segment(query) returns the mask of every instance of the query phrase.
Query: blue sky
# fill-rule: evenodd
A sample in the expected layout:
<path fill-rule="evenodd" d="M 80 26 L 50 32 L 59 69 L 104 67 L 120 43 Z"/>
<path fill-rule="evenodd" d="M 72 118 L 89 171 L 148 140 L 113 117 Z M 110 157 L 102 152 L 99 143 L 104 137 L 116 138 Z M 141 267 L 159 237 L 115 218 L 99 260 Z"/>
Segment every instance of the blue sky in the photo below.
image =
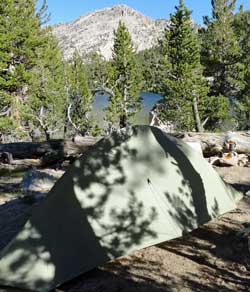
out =
<path fill-rule="evenodd" d="M 74 20 L 80 16 L 96 9 L 107 7 L 122 3 L 127 5 L 137 10 L 150 17 L 155 18 L 168 18 L 170 13 L 174 12 L 174 7 L 178 4 L 178 0 L 152 0 L 154 1 L 146 0 L 122 0 L 118 1 L 114 0 L 47 0 L 49 8 L 49 12 L 51 13 L 51 24 L 62 22 L 69 22 Z M 193 11 L 193 18 L 195 22 L 202 23 L 202 16 L 211 14 L 211 0 L 186 0 L 185 2 L 188 7 Z M 245 9 L 250 9 L 250 0 L 237 0 L 237 8 L 240 4 L 244 4 Z M 40 2 L 43 0 L 39 0 Z"/>

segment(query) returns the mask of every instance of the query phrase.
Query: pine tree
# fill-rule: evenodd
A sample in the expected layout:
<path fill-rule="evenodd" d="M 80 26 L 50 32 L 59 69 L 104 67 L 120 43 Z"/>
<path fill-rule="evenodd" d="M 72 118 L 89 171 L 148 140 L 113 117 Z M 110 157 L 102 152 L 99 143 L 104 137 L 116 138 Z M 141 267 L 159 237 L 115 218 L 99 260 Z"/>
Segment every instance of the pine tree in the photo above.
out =
<path fill-rule="evenodd" d="M 75 52 L 71 62 L 68 82 L 69 86 L 69 103 L 67 111 L 68 113 L 68 119 L 71 125 L 78 134 L 84 135 L 89 134 L 92 126 L 90 117 L 89 115 L 92 108 L 93 96 L 91 91 L 87 80 L 85 66 L 81 57 L 78 52 Z"/>
<path fill-rule="evenodd" d="M 15 128 L 15 124 L 11 116 L 11 106 L 13 102 L 13 98 L 11 95 L 11 91 L 10 89 L 13 82 L 13 78 L 14 70 L 12 63 L 12 55 L 11 51 L 13 40 L 13 32 L 12 17 L 11 17 L 14 13 L 14 6 L 13 0 L 4 0 L 0 2 L 0 130 L 1 134 L 8 134 Z"/>
<path fill-rule="evenodd" d="M 241 48 L 241 61 L 244 66 L 244 78 L 243 80 L 244 84 L 244 88 L 237 94 L 237 98 L 236 102 L 234 106 L 234 110 L 238 120 L 240 129 L 250 129 L 250 11 L 244 11 L 243 7 L 241 7 L 239 12 L 235 15 L 234 22 L 234 28 L 239 44 Z"/>
<path fill-rule="evenodd" d="M 241 51 L 233 26 L 234 16 L 235 0 L 212 0 L 212 18 L 205 17 L 204 21 L 207 28 L 203 35 L 203 60 L 206 68 L 205 73 L 212 81 L 210 94 L 215 96 L 222 95 L 226 97 L 235 96 L 244 86 L 243 81 L 242 83 L 243 77 L 244 67 L 240 61 L 241 59 Z"/>
<path fill-rule="evenodd" d="M 12 80 L 13 80 L 11 91 L 18 95 L 22 98 L 23 92 L 23 87 L 30 83 L 32 76 L 32 69 L 35 67 L 37 58 L 37 48 L 44 46 L 44 35 L 41 29 L 40 24 L 40 20 L 36 17 L 35 12 L 35 0 L 19 0 L 17 1 L 13 1 L 14 9 L 14 14 L 10 16 L 12 17 L 11 23 L 13 30 L 12 36 L 11 53 L 11 63 L 13 67 L 14 72 Z"/>
<path fill-rule="evenodd" d="M 37 59 L 37 49 L 44 46 L 44 35 L 41 28 L 41 23 L 39 18 L 36 14 L 36 1 L 32 0 L 3 0 L 0 4 L 0 15 L 1 13 L 0 28 L 1 33 L 0 42 L 0 64 L 1 68 L 0 73 L 0 84 L 1 100 L 4 107 L 8 106 L 8 118 L 21 128 L 21 118 L 20 105 L 26 100 L 33 77 L 33 69 L 35 68 Z"/>
<path fill-rule="evenodd" d="M 177 130 L 191 130 L 195 127 L 198 131 L 202 131 L 202 124 L 200 120 L 199 106 L 207 93 L 207 87 L 202 75 L 202 68 L 200 62 L 200 47 L 197 35 L 193 28 L 191 18 L 191 13 L 182 0 L 180 0 L 175 13 L 171 15 L 169 27 L 166 30 L 164 39 L 160 42 L 163 55 L 162 60 L 162 64 L 165 76 L 163 82 L 163 86 L 165 109 L 161 114 L 162 118 L 172 123 Z"/>
<path fill-rule="evenodd" d="M 114 35 L 113 59 L 111 66 L 111 79 L 110 86 L 113 92 L 110 98 L 109 105 L 106 110 L 106 118 L 111 124 L 118 123 L 120 128 L 126 127 L 129 123 L 129 119 L 135 115 L 139 110 L 141 106 L 141 101 L 139 95 L 141 88 L 141 74 L 135 59 L 135 54 L 132 43 L 131 37 L 125 25 L 121 21 Z"/>
<path fill-rule="evenodd" d="M 24 122 L 28 121 L 28 126 L 30 132 L 35 128 L 40 128 L 44 133 L 48 141 L 53 133 L 62 131 L 65 118 L 65 109 L 66 97 L 64 89 L 64 64 L 63 64 L 61 51 L 59 50 L 57 42 L 49 31 L 44 31 L 47 37 L 44 46 L 36 51 L 38 56 L 36 63 L 36 67 L 33 71 L 33 76 L 30 88 L 30 92 L 27 100 L 21 105 L 21 110 Z"/>

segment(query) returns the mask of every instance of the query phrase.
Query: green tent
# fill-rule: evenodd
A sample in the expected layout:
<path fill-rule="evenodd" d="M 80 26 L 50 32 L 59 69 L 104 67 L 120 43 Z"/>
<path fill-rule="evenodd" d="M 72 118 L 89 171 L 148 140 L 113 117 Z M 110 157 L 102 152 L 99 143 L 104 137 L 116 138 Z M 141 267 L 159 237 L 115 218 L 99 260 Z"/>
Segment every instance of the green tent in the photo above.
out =
<path fill-rule="evenodd" d="M 34 207 L 30 219 L 19 233 L 2 252 L 0 258 L 0 284 L 38 291 L 48 291 L 63 283 L 108 261 L 136 250 L 178 237 L 219 215 L 229 211 L 235 208 L 235 202 L 241 195 L 226 185 L 208 163 L 202 158 L 200 153 L 196 152 L 186 144 L 167 135 L 157 128 L 146 126 L 139 126 L 131 129 L 129 133 L 114 134 L 110 137 L 102 139 L 77 161 L 72 166 L 56 184 L 47 197 L 41 203 Z"/>

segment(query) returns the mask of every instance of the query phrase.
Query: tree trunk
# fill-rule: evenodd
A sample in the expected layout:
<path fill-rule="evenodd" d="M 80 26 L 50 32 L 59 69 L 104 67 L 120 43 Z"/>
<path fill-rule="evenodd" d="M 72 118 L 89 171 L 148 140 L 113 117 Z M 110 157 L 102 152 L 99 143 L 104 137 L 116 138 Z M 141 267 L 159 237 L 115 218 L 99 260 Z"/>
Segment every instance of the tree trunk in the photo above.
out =
<path fill-rule="evenodd" d="M 127 86 L 125 85 L 124 91 L 123 93 L 124 99 L 123 112 L 121 117 L 120 115 L 120 129 L 125 128 L 128 126 L 127 108 L 127 98 L 128 100 L 127 93 Z"/>
<path fill-rule="evenodd" d="M 122 115 L 121 117 L 120 115 L 120 124 L 119 122 L 120 129 L 128 127 L 127 126 L 127 119 L 126 115 Z"/>
<path fill-rule="evenodd" d="M 44 130 L 46 139 L 46 141 L 50 141 L 50 135 L 48 131 L 46 130 Z"/>
<path fill-rule="evenodd" d="M 67 111 L 66 111 L 64 123 L 63 132 L 63 137 L 65 140 L 67 136 L 68 124 L 68 118 Z"/>
<path fill-rule="evenodd" d="M 193 111 L 195 120 L 196 128 L 197 132 L 203 132 L 204 130 L 200 119 L 198 107 L 197 97 L 194 97 L 193 102 Z"/>

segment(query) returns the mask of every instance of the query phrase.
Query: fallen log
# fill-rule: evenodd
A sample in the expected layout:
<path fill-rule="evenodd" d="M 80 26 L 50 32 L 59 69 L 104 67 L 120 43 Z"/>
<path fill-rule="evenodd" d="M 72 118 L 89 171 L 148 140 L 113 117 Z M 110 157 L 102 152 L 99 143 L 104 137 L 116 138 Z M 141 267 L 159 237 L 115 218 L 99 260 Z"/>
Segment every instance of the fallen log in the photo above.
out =
<path fill-rule="evenodd" d="M 13 160 L 11 163 L 11 165 L 16 166 L 20 165 L 23 166 L 42 166 L 42 160 L 40 159 L 20 159 L 16 160 Z"/>
<path fill-rule="evenodd" d="M 24 142 L 4 144 L 0 144 L 0 153 L 9 153 L 13 159 L 38 159 L 42 158 L 46 165 L 58 160 L 77 156 L 85 152 L 90 147 L 99 141 L 100 138 L 88 136 L 90 137 L 77 137 L 72 140 L 67 139 L 65 140 L 53 140 L 45 142 Z M 171 133 L 174 137 L 179 138 L 187 142 L 200 142 L 204 156 L 208 157 L 219 154 L 223 152 L 228 152 L 225 141 L 227 141 L 228 133 L 201 133 L 190 132 L 186 133 Z M 231 135 L 236 143 L 236 149 L 233 150 L 240 154 L 250 154 L 250 132 L 235 132 Z"/>
<path fill-rule="evenodd" d="M 203 153 L 205 157 L 214 156 L 212 155 L 217 155 L 224 152 L 229 152 L 228 145 L 228 141 L 231 139 L 236 143 L 234 151 L 240 154 L 250 154 L 250 131 L 244 132 L 222 133 L 196 133 L 194 132 L 169 134 L 177 138 L 179 138 L 187 142 L 200 142 Z"/>
<path fill-rule="evenodd" d="M 234 152 L 232 153 L 225 153 L 221 156 L 223 157 L 213 156 L 212 156 L 206 159 L 212 165 L 227 167 L 231 166 L 250 167 L 250 154 L 238 154 Z"/>
<path fill-rule="evenodd" d="M 89 148 L 98 142 L 101 138 L 102 137 L 94 137 L 90 136 L 86 137 L 81 137 L 77 136 L 72 140 L 65 140 L 64 143 L 64 149 L 63 147 L 64 156 L 67 157 L 75 156 L 83 153 Z"/>
<path fill-rule="evenodd" d="M 19 165 L 6 164 L 0 163 L 0 176 L 13 175 L 15 173 L 22 173 L 28 171 L 31 167 L 30 165 L 26 165 L 18 164 Z"/>
<path fill-rule="evenodd" d="M 0 153 L 0 162 L 3 163 L 12 164 L 13 160 L 13 157 L 11 153 L 7 152 L 2 152 L 4 153 Z"/>
<path fill-rule="evenodd" d="M 92 137 L 82 137 L 77 139 L 71 140 L 53 140 L 45 142 L 21 142 L 4 144 L 0 144 L 0 153 L 8 153 L 15 159 L 38 159 L 50 154 L 57 157 L 62 159 L 67 157 L 76 156 L 84 152 L 91 146 L 95 144 L 100 138 Z"/>
<path fill-rule="evenodd" d="M 63 140 L 52 140 L 54 141 L 42 142 L 41 143 L 35 142 L 21 142 L 4 144 L 0 144 L 0 153 L 9 153 L 12 155 L 13 159 L 33 159 L 42 157 L 45 153 L 49 152 L 54 151 L 54 150 L 63 152 L 64 144 Z"/>

